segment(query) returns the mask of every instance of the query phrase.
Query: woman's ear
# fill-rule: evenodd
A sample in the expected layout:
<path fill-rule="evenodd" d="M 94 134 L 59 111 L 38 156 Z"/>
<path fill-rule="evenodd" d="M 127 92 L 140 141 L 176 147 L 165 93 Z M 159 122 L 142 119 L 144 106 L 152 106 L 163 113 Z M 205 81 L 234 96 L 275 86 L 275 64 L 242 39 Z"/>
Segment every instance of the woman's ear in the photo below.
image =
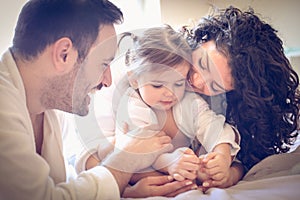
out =
<path fill-rule="evenodd" d="M 73 67 L 77 60 L 78 56 L 78 51 L 73 48 L 73 44 L 71 40 L 69 38 L 65 37 L 63 37 L 56 41 L 53 46 L 53 61 L 55 69 L 59 71 L 57 72 L 61 72 L 70 71 Z"/>

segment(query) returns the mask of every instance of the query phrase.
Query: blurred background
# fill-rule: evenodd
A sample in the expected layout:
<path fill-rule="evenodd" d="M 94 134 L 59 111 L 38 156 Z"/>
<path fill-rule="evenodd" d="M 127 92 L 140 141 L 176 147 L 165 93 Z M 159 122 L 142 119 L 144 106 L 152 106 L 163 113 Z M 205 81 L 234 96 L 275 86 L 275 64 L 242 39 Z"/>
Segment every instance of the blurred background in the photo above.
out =
<path fill-rule="evenodd" d="M 243 10 L 247 10 L 251 6 L 259 16 L 278 30 L 278 33 L 284 43 L 286 54 L 289 57 L 294 68 L 300 75 L 300 0 L 271 0 L 188 0 L 110 0 L 123 10 L 125 22 L 121 25 L 116 27 L 118 32 L 119 33 L 130 30 L 150 27 L 164 23 L 170 24 L 175 28 L 188 24 L 191 25 L 196 23 L 202 16 L 206 16 L 212 9 L 212 5 L 220 8 L 224 8 L 230 5 L 236 6 Z M 11 44 L 13 33 L 17 18 L 19 12 L 26 0 L 12 0 L 8 1 L 0 1 L 0 17 L 1 21 L 0 30 L 0 53 L 2 54 Z"/>

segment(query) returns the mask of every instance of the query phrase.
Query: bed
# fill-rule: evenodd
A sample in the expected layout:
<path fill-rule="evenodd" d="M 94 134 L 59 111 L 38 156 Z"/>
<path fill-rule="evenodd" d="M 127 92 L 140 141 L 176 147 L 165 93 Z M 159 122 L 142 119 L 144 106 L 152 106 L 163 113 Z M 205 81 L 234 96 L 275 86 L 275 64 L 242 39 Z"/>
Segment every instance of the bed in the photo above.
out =
<path fill-rule="evenodd" d="M 196 190 L 183 193 L 173 198 L 161 197 L 155 197 L 141 198 L 148 200 L 184 200 L 188 199 L 207 200 L 251 200 L 300 200 L 300 145 L 290 153 L 271 156 L 263 160 L 252 168 L 237 185 L 231 187 L 226 189 L 213 188 L 209 189 L 204 195 L 201 191 Z M 129 200 L 134 198 L 123 198 L 123 200 Z"/>

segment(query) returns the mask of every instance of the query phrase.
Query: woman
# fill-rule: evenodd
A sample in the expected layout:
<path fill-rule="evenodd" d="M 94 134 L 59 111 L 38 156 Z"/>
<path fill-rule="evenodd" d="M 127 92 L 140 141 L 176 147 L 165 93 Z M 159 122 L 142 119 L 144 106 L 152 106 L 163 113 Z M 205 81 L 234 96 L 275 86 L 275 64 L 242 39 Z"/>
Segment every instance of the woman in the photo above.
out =
<path fill-rule="evenodd" d="M 223 108 L 220 112 L 226 113 L 227 122 L 234 126 L 239 130 L 241 137 L 241 149 L 237 156 L 242 165 L 238 161 L 233 164 L 230 172 L 225 179 L 219 180 L 218 175 L 214 174 L 212 169 L 204 170 L 211 178 L 203 183 L 204 189 L 211 187 L 220 187 L 225 188 L 237 183 L 249 169 L 262 160 L 270 155 L 288 152 L 290 146 L 296 140 L 299 123 L 299 93 L 297 89 L 299 82 L 298 76 L 291 66 L 284 52 L 282 42 L 272 27 L 258 18 L 252 10 L 244 12 L 232 6 L 212 16 L 203 19 L 193 31 L 186 31 L 188 40 L 194 49 L 193 56 L 193 63 L 195 67 L 195 71 L 190 80 L 193 90 L 200 94 L 211 97 L 207 99 L 212 103 L 212 108 Z M 146 189 L 150 185 L 144 180 L 143 184 L 140 184 L 138 190 Z"/>
<path fill-rule="evenodd" d="M 297 88 L 299 84 L 299 80 L 298 76 L 291 66 L 288 60 L 284 54 L 282 43 L 275 30 L 268 24 L 262 21 L 251 11 L 243 12 L 235 7 L 230 7 L 213 16 L 202 20 L 189 37 L 190 44 L 195 48 L 193 55 L 193 63 L 195 67 L 195 72 L 191 80 L 191 84 L 196 92 L 210 96 L 226 92 L 226 100 L 227 104 L 226 115 L 227 122 L 233 125 L 239 130 L 241 137 L 241 149 L 237 156 L 238 160 L 244 165 L 246 172 L 257 163 L 268 156 L 275 154 L 284 153 L 289 150 L 289 145 L 293 144 L 297 136 L 297 132 L 299 116 L 299 93 L 297 93 Z M 221 186 L 230 186 L 242 177 L 243 173 L 240 173 L 237 180 L 233 181 L 228 185 L 224 182 L 220 183 Z"/>

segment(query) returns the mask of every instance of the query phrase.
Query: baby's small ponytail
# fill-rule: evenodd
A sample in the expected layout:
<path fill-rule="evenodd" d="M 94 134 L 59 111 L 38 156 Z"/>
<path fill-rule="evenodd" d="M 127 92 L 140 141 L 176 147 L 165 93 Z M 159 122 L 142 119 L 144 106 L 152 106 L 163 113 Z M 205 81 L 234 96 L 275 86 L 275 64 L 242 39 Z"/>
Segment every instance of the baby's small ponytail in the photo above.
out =
<path fill-rule="evenodd" d="M 125 56 L 125 64 L 126 66 L 130 66 L 130 64 L 131 64 L 135 57 L 135 52 L 134 54 L 135 50 L 134 49 L 130 49 L 130 48 L 126 51 Z M 118 47 L 120 47 L 120 44 L 122 40 L 126 37 L 130 37 L 132 40 L 134 44 L 134 47 L 138 40 L 138 37 L 134 34 L 130 32 L 124 32 L 121 36 L 118 43 Z"/>

